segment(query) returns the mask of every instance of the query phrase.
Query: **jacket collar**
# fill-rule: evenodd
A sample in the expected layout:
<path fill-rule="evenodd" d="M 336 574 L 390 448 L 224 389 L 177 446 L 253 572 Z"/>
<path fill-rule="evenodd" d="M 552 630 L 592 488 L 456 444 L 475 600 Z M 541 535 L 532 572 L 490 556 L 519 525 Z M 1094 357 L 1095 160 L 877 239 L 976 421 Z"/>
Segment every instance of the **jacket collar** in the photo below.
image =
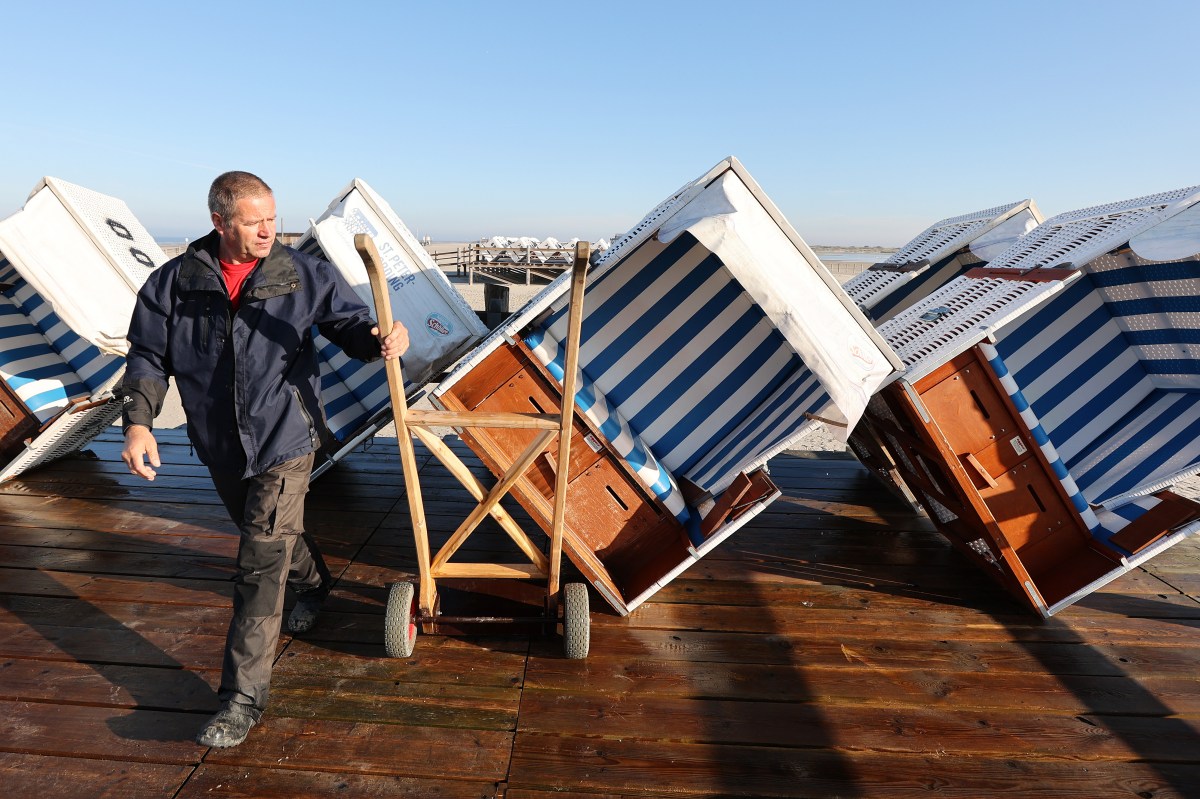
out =
<path fill-rule="evenodd" d="M 299 289 L 300 279 L 290 250 L 276 241 L 268 255 L 262 260 L 247 279 L 245 297 L 249 299 L 265 299 L 290 293 Z M 214 230 L 192 244 L 182 258 L 178 280 L 180 291 L 216 291 L 225 293 L 218 258 L 220 238 L 218 232 Z"/>

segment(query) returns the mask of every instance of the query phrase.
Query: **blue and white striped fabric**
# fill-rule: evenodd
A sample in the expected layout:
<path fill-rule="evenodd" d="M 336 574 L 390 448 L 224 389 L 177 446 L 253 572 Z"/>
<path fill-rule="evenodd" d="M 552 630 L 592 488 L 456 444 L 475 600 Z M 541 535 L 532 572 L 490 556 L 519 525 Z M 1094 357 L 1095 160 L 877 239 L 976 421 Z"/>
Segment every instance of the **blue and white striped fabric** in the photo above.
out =
<path fill-rule="evenodd" d="M 657 460 L 617 411 L 595 387 L 585 374 L 580 374 L 575 400 L 578 410 L 584 413 L 601 432 L 622 458 L 626 460 L 642 481 L 680 522 L 686 526 L 691 515 L 673 477 Z M 524 341 L 560 384 L 564 382 L 563 354 L 556 340 L 546 335 L 543 329 L 534 326 L 525 336 Z"/>
<path fill-rule="evenodd" d="M 1101 526 L 1099 521 L 1061 459 L 1057 451 L 995 347 L 983 341 L 979 346 L 982 352 L 1031 433 L 1035 442 L 1044 454 L 1056 477 L 1060 481 L 1072 504 L 1090 530 L 1094 532 Z"/>
<path fill-rule="evenodd" d="M 580 350 L 580 368 L 589 385 L 625 420 L 628 431 L 676 478 L 682 477 L 715 494 L 727 486 L 745 464 L 792 437 L 809 421 L 805 412 L 820 413 L 831 400 L 797 354 L 716 257 L 687 232 L 668 244 L 649 238 L 612 267 L 589 275 Z M 540 357 L 548 357 L 547 368 L 562 371 L 558 343 L 565 339 L 567 296 L 555 300 L 536 335 Z M 544 336 L 556 342 L 547 346 Z"/>
<path fill-rule="evenodd" d="M 0 282 L 10 286 L 0 302 L 0 375 L 35 416 L 42 422 L 54 417 L 74 399 L 88 396 L 106 386 L 123 367 L 123 358 L 105 354 L 73 332 L 54 313 L 49 303 L 36 293 L 6 260 L 0 260 Z"/>
<path fill-rule="evenodd" d="M 1100 528 L 1092 531 L 1094 537 L 1123 552 L 1128 557 L 1134 553 L 1129 552 L 1110 540 L 1112 536 L 1119 532 L 1146 512 L 1159 504 L 1161 500 L 1154 496 L 1142 496 L 1133 499 L 1117 508 L 1111 509 L 1100 509 L 1097 514 Z"/>
<path fill-rule="evenodd" d="M 1156 491 L 1180 476 L 1200 470 L 1200 391 L 1180 379 L 1194 370 L 1195 361 L 1170 357 L 1170 348 L 1155 345 L 1159 341 L 1189 341 L 1196 338 L 1196 331 L 1174 325 L 1147 330 L 1148 312 L 1161 313 L 1190 300 L 1165 298 L 1164 303 L 1106 297 L 1106 287 L 1116 285 L 1113 275 L 1089 273 L 998 337 L 997 349 L 1083 495 L 1093 505 L 1116 505 L 1131 496 Z M 1168 389 L 1158 385 L 1163 375 L 1169 376 Z"/>

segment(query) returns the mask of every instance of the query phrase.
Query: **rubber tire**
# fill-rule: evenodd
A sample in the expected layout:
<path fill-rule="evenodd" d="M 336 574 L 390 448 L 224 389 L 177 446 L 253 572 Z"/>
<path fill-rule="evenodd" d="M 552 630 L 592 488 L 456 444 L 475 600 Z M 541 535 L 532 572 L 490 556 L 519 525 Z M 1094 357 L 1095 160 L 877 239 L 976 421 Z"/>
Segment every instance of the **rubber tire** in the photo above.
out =
<path fill-rule="evenodd" d="M 415 647 L 417 628 L 413 616 L 415 585 L 410 582 L 397 582 L 390 586 L 386 609 L 384 637 L 385 649 L 388 656 L 395 658 L 405 658 L 411 656 Z"/>
<path fill-rule="evenodd" d="M 586 585 L 581 583 L 571 583 L 564 586 L 563 593 L 563 639 L 565 655 L 569 659 L 581 660 L 588 656 L 590 645 L 590 620 L 589 597 Z"/>

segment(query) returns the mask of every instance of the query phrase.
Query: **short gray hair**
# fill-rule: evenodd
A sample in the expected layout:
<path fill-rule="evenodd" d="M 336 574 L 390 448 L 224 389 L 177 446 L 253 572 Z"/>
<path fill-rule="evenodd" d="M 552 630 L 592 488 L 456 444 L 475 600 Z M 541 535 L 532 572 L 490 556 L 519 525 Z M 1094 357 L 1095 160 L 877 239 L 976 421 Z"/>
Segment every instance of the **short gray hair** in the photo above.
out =
<path fill-rule="evenodd" d="M 211 185 L 208 196 L 208 207 L 211 213 L 217 214 L 224 220 L 230 220 L 234 214 L 237 202 L 244 198 L 265 195 L 273 195 L 272 189 L 260 178 L 248 172 L 240 171 L 229 171 L 218 176 Z"/>

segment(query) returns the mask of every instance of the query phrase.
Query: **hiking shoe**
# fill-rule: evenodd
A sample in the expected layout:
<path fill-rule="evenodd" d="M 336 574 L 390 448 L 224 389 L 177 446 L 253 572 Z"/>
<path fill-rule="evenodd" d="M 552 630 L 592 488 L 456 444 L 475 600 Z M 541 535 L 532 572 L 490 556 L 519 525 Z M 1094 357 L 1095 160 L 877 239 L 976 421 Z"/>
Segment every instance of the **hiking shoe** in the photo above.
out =
<path fill-rule="evenodd" d="M 307 632 L 315 626 L 327 594 L 323 591 L 317 590 L 308 594 L 300 595 L 288 618 L 288 630 L 294 634 L 302 634 Z"/>
<path fill-rule="evenodd" d="M 245 740 L 251 727 L 257 722 L 250 710 L 235 703 L 230 703 L 211 718 L 196 739 L 197 743 L 208 747 L 225 748 L 236 746 Z"/>

